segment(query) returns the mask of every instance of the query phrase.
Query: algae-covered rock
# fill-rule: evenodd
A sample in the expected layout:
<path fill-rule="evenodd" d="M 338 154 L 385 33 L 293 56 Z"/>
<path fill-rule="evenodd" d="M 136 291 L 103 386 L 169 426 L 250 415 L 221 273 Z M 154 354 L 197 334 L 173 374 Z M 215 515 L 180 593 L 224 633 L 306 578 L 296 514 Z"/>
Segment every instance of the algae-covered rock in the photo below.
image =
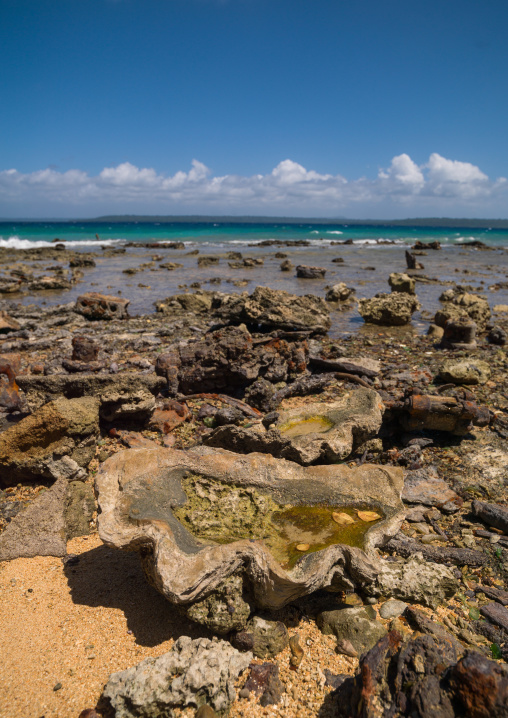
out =
<path fill-rule="evenodd" d="M 252 295 L 223 295 L 214 302 L 215 312 L 220 318 L 233 324 L 245 323 L 250 326 L 258 327 L 264 330 L 281 329 L 288 331 L 299 331 L 306 330 L 315 333 L 324 333 L 330 328 L 331 324 L 328 307 L 323 299 L 312 295 L 298 296 L 282 290 L 277 290 L 258 286 Z"/>
<path fill-rule="evenodd" d="M 90 461 L 95 451 L 95 439 L 99 430 L 98 416 L 99 400 L 93 397 L 82 397 L 74 399 L 61 398 L 49 403 L 0 434 L 0 486 L 9 486 L 24 481 L 51 479 L 55 478 L 51 470 L 51 461 L 66 455 L 84 465 Z"/>
<path fill-rule="evenodd" d="M 359 302 L 359 311 L 365 322 L 380 325 L 392 326 L 408 324 L 411 320 L 412 314 L 420 309 L 420 305 L 415 296 L 400 292 L 394 292 L 390 294 L 380 293 L 370 299 L 361 299 Z"/>
<path fill-rule="evenodd" d="M 444 361 L 439 370 L 439 375 L 442 380 L 446 382 L 452 382 L 458 384 L 469 384 L 473 385 L 486 383 L 490 377 L 491 373 L 490 367 L 486 362 L 479 360 L 460 360 L 448 359 Z"/>
<path fill-rule="evenodd" d="M 280 621 L 268 620 L 259 616 L 254 616 L 252 620 L 248 623 L 244 630 L 238 633 L 234 639 L 234 645 L 241 650 L 252 650 L 255 656 L 262 659 L 273 658 L 286 648 L 289 643 L 289 635 L 286 626 Z"/>
<path fill-rule="evenodd" d="M 241 672 L 247 668 L 252 658 L 252 653 L 240 653 L 227 642 L 202 638 L 193 640 L 186 636 L 181 636 L 169 652 L 157 658 L 147 658 L 136 666 L 111 675 L 104 689 L 101 702 L 114 711 L 115 718 L 169 718 L 174 715 L 173 708 L 198 707 L 206 704 L 212 707 L 220 716 L 224 716 L 236 697 L 234 684 Z"/>
<path fill-rule="evenodd" d="M 326 302 L 342 302 L 346 301 L 355 293 L 355 289 L 347 286 L 343 281 L 339 283 L 334 285 L 327 291 L 325 298 Z"/>
<path fill-rule="evenodd" d="M 387 632 L 386 628 L 378 621 L 372 619 L 364 608 L 359 606 L 322 612 L 317 618 L 317 623 L 321 631 L 326 635 L 335 635 L 338 640 L 348 640 L 359 655 L 371 649 Z"/>
<path fill-rule="evenodd" d="M 202 625 L 217 634 L 224 635 L 232 631 L 243 629 L 246 625 L 252 610 L 252 605 L 248 600 L 244 587 L 242 577 L 234 574 L 227 579 L 208 597 L 191 605 L 186 611 L 187 617 L 193 621 Z"/>
<path fill-rule="evenodd" d="M 480 330 L 483 330 L 490 319 L 491 313 L 488 301 L 482 297 L 471 293 L 455 292 L 452 290 L 447 290 L 450 292 L 441 294 L 441 299 L 446 302 L 444 307 L 440 309 L 436 313 L 434 320 L 438 326 L 444 327 L 447 321 L 452 320 L 457 320 L 463 318 L 470 318 L 475 322 Z"/>

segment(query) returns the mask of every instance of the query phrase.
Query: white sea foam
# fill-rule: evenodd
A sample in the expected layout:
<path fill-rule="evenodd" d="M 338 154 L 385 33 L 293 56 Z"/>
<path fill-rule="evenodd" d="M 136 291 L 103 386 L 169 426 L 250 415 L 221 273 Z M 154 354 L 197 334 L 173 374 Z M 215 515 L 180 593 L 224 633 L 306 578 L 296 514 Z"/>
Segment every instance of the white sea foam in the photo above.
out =
<path fill-rule="evenodd" d="M 33 240 L 23 239 L 17 236 L 12 236 L 6 239 L 0 236 L 0 248 L 15 249 L 20 249 L 49 248 L 54 247 L 56 243 L 40 240 Z M 63 242 L 66 247 L 86 247 L 93 246 L 97 247 L 113 245 L 125 242 L 125 239 L 109 239 L 105 240 L 87 239 L 81 240 L 67 241 Z"/>
<path fill-rule="evenodd" d="M 326 230 L 328 234 L 341 235 L 344 233 L 342 231 L 334 230 Z"/>

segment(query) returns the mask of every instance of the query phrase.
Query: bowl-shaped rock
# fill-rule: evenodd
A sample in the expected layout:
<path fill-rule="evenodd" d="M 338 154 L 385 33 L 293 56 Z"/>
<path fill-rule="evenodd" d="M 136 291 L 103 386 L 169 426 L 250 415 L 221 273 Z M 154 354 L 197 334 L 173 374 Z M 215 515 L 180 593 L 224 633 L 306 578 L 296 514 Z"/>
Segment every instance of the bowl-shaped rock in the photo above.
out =
<path fill-rule="evenodd" d="M 403 484 L 403 474 L 400 468 L 366 465 L 352 468 L 342 465 L 304 467 L 289 461 L 262 454 L 239 455 L 223 450 L 201 447 L 187 451 L 164 449 L 132 449 L 117 453 L 102 464 L 95 481 L 99 505 L 99 535 L 107 545 L 140 552 L 144 569 L 151 583 L 169 600 L 180 605 L 192 604 L 205 598 L 232 576 L 241 574 L 250 587 L 257 606 L 271 609 L 280 608 L 295 599 L 321 588 L 348 590 L 374 583 L 378 568 L 378 560 L 373 550 L 397 533 L 405 514 L 400 497 Z M 243 537 L 222 543 L 200 539 L 206 523 L 206 517 L 200 520 L 192 532 L 178 517 L 190 501 L 184 490 L 185 482 L 195 476 L 200 477 L 219 494 L 223 490 L 231 493 L 232 502 L 228 516 L 241 511 L 245 496 L 258 496 L 256 508 L 269 501 L 279 506 L 371 508 L 383 517 L 364 533 L 363 548 L 334 543 L 314 552 L 304 553 L 291 568 L 284 568 L 261 538 Z"/>

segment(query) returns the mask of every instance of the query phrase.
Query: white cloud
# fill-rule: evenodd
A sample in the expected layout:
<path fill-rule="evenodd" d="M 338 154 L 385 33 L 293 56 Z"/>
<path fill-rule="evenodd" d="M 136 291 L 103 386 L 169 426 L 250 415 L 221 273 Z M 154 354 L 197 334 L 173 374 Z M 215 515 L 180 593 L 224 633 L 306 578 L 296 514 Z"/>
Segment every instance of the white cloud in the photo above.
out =
<path fill-rule="evenodd" d="M 405 152 L 393 158 L 386 169 L 381 169 L 375 179 L 363 178 L 348 180 L 341 175 L 321 174 L 290 159 L 282 160 L 271 172 L 249 176 L 230 175 L 216 176 L 200 161 L 194 159 L 189 170 L 166 176 L 152 168 L 139 168 L 128 162 L 103 169 L 96 177 L 77 169 L 64 172 L 48 169 L 23 174 L 14 169 L 0 171 L 0 215 L 7 216 L 72 216 L 99 213 L 195 213 L 310 214 L 364 216 L 407 216 L 407 212 L 456 215 L 459 211 L 487 216 L 489 212 L 502 216 L 508 197 L 508 182 L 503 178 L 492 180 L 472 163 L 447 159 L 436 153 L 432 153 L 427 163 L 418 166 Z"/>

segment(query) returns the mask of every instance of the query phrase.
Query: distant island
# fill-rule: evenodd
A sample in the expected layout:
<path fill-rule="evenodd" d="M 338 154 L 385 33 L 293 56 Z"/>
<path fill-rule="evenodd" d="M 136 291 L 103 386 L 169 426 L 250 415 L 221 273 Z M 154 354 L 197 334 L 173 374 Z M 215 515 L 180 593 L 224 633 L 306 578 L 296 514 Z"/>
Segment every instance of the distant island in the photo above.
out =
<path fill-rule="evenodd" d="M 89 219 L 81 219 L 76 221 L 91 223 L 101 223 L 105 222 L 116 223 L 189 223 L 252 224 L 292 224 L 296 225 L 309 224 L 314 225 L 369 226 L 402 227 L 406 226 L 413 227 L 445 228 L 449 227 L 458 228 L 485 229 L 508 229 L 508 219 L 477 219 L 455 218 L 411 218 L 399 220 L 361 220 L 339 217 L 334 219 L 256 216 L 216 216 L 194 215 L 185 216 L 133 215 L 110 215 Z"/>

